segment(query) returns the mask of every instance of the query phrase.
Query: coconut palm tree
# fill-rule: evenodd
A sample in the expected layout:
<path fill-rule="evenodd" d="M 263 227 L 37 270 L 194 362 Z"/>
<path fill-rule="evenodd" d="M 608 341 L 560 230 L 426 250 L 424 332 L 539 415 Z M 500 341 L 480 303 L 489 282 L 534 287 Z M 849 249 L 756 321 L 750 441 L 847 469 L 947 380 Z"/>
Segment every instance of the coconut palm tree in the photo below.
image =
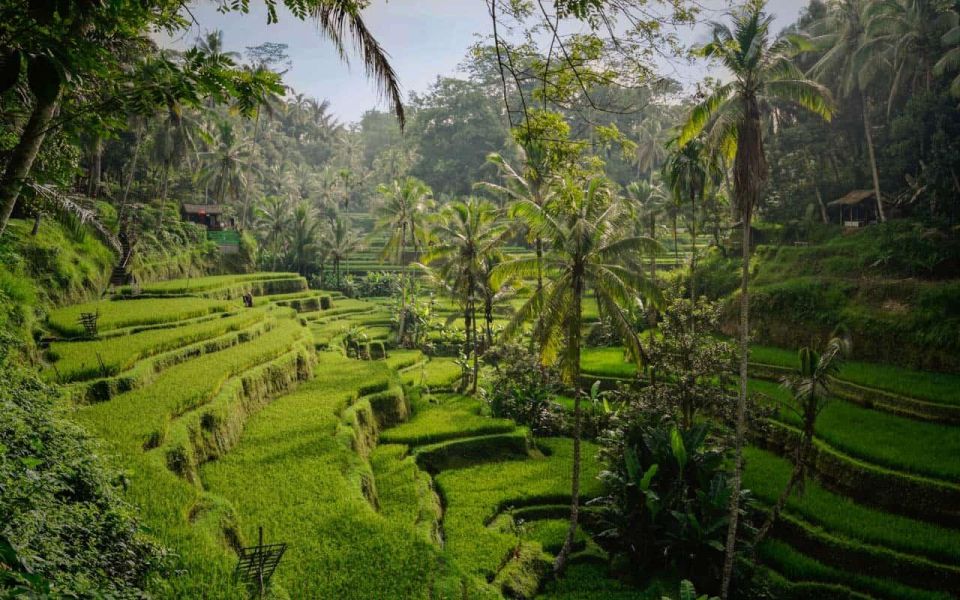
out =
<path fill-rule="evenodd" d="M 250 142 L 238 135 L 230 121 L 225 121 L 218 124 L 217 137 L 213 148 L 200 154 L 205 164 L 201 177 L 209 184 L 213 185 L 215 201 L 223 204 L 228 198 L 239 200 L 248 182 L 248 170 L 252 169 Z M 250 207 L 243 205 L 241 209 L 241 227 L 245 228 Z"/>
<path fill-rule="evenodd" d="M 643 235 L 656 241 L 659 228 L 657 218 L 665 212 L 668 200 L 658 180 L 654 176 L 652 182 L 640 181 L 630 183 L 625 190 L 626 195 L 625 200 L 634 219 L 635 231 L 637 235 Z M 657 279 L 657 253 L 648 253 L 649 275 L 650 281 L 656 283 Z M 651 328 L 656 326 L 657 316 L 656 311 L 651 305 L 647 311 L 648 322 Z"/>
<path fill-rule="evenodd" d="M 813 34 L 811 41 L 815 47 L 823 51 L 823 56 L 810 68 L 810 74 L 828 85 L 837 92 L 838 98 L 854 100 L 860 108 L 863 129 L 879 218 L 881 222 L 886 220 L 882 199 L 870 113 L 871 101 L 868 92 L 881 69 L 881 48 L 867 37 L 866 23 L 869 19 L 870 0 L 834 0 L 828 4 L 826 15 L 812 24 L 809 29 Z"/>
<path fill-rule="evenodd" d="M 472 393 L 476 393 L 478 384 L 479 346 L 476 318 L 477 300 L 485 298 L 484 279 L 485 261 L 496 255 L 509 229 L 500 219 L 500 213 L 491 202 L 474 197 L 464 201 L 455 201 L 445 205 L 433 227 L 433 234 L 436 241 L 422 259 L 425 264 L 438 263 L 438 275 L 445 282 L 445 286 L 455 297 L 463 309 L 467 356 L 473 355 Z"/>
<path fill-rule="evenodd" d="M 167 198 L 170 171 L 176 165 L 182 162 L 190 169 L 198 155 L 200 144 L 209 140 L 198 114 L 184 109 L 181 105 L 175 104 L 167 107 L 167 112 L 153 136 L 153 143 L 151 149 L 151 160 L 160 166 L 161 174 L 159 185 L 158 197 L 161 202 L 165 202 Z"/>
<path fill-rule="evenodd" d="M 289 253 L 293 266 L 299 274 L 306 275 L 307 267 L 316 252 L 321 231 L 321 221 L 316 216 L 312 208 L 306 202 L 300 202 L 293 209 L 288 227 L 289 245 Z"/>
<path fill-rule="evenodd" d="M 320 245 L 324 249 L 327 259 L 332 261 L 338 289 L 341 285 L 341 262 L 349 259 L 350 254 L 360 249 L 362 241 L 356 231 L 351 228 L 349 219 L 337 215 L 327 236 L 322 239 Z"/>
<path fill-rule="evenodd" d="M 844 357 L 849 352 L 849 341 L 841 337 L 833 337 L 822 353 L 817 353 L 809 347 L 800 348 L 797 374 L 785 376 L 782 380 L 783 387 L 791 392 L 793 402 L 787 405 L 803 422 L 794 458 L 794 467 L 787 484 L 759 530 L 754 541 L 754 548 L 765 539 L 793 491 L 798 487 L 802 489 L 810 459 L 810 450 L 814 437 L 816 420 L 826 405 L 830 396 L 831 385 L 840 368 Z"/>
<path fill-rule="evenodd" d="M 491 153 L 487 158 L 488 162 L 496 166 L 504 183 L 480 182 L 476 187 L 489 191 L 513 201 L 527 201 L 541 207 L 546 206 L 553 199 L 553 190 L 551 186 L 554 177 L 545 166 L 538 168 L 538 163 L 545 163 L 546 159 L 537 160 L 541 153 L 537 151 L 540 145 L 530 144 L 531 150 L 523 152 L 529 166 L 522 172 L 516 169 L 499 153 Z M 533 243 L 537 265 L 536 274 L 536 293 L 543 289 L 543 271 L 542 267 L 545 241 L 541 235 L 531 230 L 528 241 Z M 537 315 L 537 329 L 542 328 L 542 315 Z"/>
<path fill-rule="evenodd" d="M 945 32 L 956 26 L 960 17 L 947 3 L 940 0 L 886 0 L 869 3 L 866 11 L 868 18 L 865 28 L 868 41 L 860 51 L 870 53 L 881 53 L 892 68 L 894 76 L 887 102 L 887 114 L 889 115 L 896 97 L 905 87 L 912 91 L 923 89 L 929 92 L 933 83 L 934 67 L 940 55 L 941 39 Z"/>
<path fill-rule="evenodd" d="M 286 198 L 279 196 L 267 196 L 256 209 L 257 225 L 265 245 L 270 250 L 272 257 L 272 270 L 277 270 L 278 262 L 286 236 L 291 217 L 290 205 Z"/>
<path fill-rule="evenodd" d="M 695 280 L 697 249 L 697 223 L 698 219 L 697 202 L 703 204 L 708 187 L 717 174 L 716 162 L 709 152 L 703 139 L 695 138 L 683 145 L 679 144 L 677 139 L 673 139 L 668 142 L 668 154 L 663 168 L 665 180 L 677 204 L 681 205 L 688 200 L 690 204 L 689 230 L 692 244 L 691 250 L 690 267 L 691 271 L 690 288 L 691 301 L 695 304 L 697 299 Z"/>
<path fill-rule="evenodd" d="M 732 76 L 731 80 L 720 85 L 692 111 L 681 131 L 678 143 L 684 145 L 705 133 L 705 141 L 714 148 L 733 154 L 734 197 L 742 227 L 742 262 L 739 329 L 740 340 L 740 389 L 737 403 L 735 457 L 730 514 L 721 592 L 724 599 L 728 596 L 734 560 L 742 477 L 742 450 L 745 436 L 749 341 L 749 271 L 751 223 L 754 209 L 768 174 L 761 121 L 764 112 L 779 104 L 788 103 L 798 105 L 826 119 L 832 118 L 830 93 L 821 85 L 806 78 L 790 59 L 799 51 L 794 38 L 782 38 L 771 43 L 769 30 L 773 19 L 765 13 L 765 0 L 749 0 L 742 8 L 732 13 L 733 28 L 716 22 L 713 27 L 713 39 L 700 50 L 701 56 L 719 60 Z"/>
<path fill-rule="evenodd" d="M 374 212 L 378 219 L 374 230 L 389 233 L 381 253 L 381 258 L 391 260 L 402 266 L 406 264 L 405 250 L 412 247 L 415 253 L 419 252 L 424 233 L 423 218 L 432 201 L 432 191 L 428 185 L 414 177 L 408 177 L 402 181 L 394 181 L 391 185 L 382 184 L 376 188 L 384 201 L 376 207 Z M 403 342 L 408 289 L 410 274 L 406 273 L 401 276 L 401 302 L 398 329 L 398 344 Z"/>
<path fill-rule="evenodd" d="M 641 252 L 655 252 L 657 243 L 647 237 L 622 235 L 627 230 L 625 205 L 616 201 L 610 182 L 602 178 L 592 179 L 584 186 L 568 175 L 560 184 L 557 199 L 542 207 L 529 199 L 518 200 L 512 211 L 535 235 L 550 241 L 541 266 L 546 276 L 544 286 L 533 293 L 505 327 L 504 335 L 508 337 L 521 332 L 523 324 L 542 314 L 542 326 L 532 333 L 539 338 L 542 361 L 550 363 L 558 358 L 564 379 L 574 390 L 574 422 L 570 525 L 565 542 L 553 565 L 557 574 L 563 571 L 572 546 L 579 517 L 581 404 L 580 366 L 583 298 L 588 289 L 592 289 L 600 310 L 609 318 L 631 356 L 640 364 L 644 353 L 628 312 L 643 298 L 655 302 L 661 297 L 653 283 L 629 263 Z M 529 279 L 538 274 L 541 264 L 536 258 L 520 258 L 502 263 L 497 269 L 495 284 L 510 279 Z"/>
<path fill-rule="evenodd" d="M 934 67 L 934 73 L 939 76 L 953 72 L 958 72 L 950 84 L 950 91 L 955 96 L 960 97 L 960 24 L 953 27 L 945 33 L 942 39 L 943 44 L 950 49 L 943 53 Z"/>

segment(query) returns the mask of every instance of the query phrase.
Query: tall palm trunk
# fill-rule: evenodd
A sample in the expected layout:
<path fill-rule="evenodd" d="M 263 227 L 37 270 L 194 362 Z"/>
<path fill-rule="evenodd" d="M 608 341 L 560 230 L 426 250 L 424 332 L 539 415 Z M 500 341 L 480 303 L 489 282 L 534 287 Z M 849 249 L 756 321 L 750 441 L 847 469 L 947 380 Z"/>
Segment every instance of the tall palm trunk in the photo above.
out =
<path fill-rule="evenodd" d="M 398 335 L 397 342 L 398 346 L 402 347 L 405 330 L 407 282 L 407 274 L 404 268 L 401 272 L 401 302 L 400 313 L 398 321 Z M 401 234 L 398 262 L 403 269 L 403 267 L 407 225 L 405 221 L 401 225 Z"/>
<path fill-rule="evenodd" d="M 472 394 L 476 396 L 478 389 L 479 365 L 479 348 L 476 309 L 475 302 L 471 302 L 471 310 L 473 311 L 472 320 L 472 325 L 473 329 L 472 333 L 473 337 L 473 369 Z"/>
<path fill-rule="evenodd" d="M 727 538 L 726 543 L 722 585 L 722 598 L 727 599 L 734 565 L 737 530 L 739 515 L 739 499 L 742 482 L 743 454 L 742 450 L 746 433 L 746 406 L 748 375 L 749 345 L 749 275 L 751 222 L 750 211 L 746 211 L 742 220 L 742 254 L 739 329 L 740 356 L 739 373 L 739 392 L 736 410 L 735 449 L 735 459 Z"/>
<path fill-rule="evenodd" d="M 489 294 L 485 296 L 484 304 L 485 322 L 485 348 L 491 348 L 493 341 L 492 331 L 493 311 L 493 297 Z"/>
<path fill-rule="evenodd" d="M 691 207 L 692 211 L 691 222 L 691 253 L 690 266 L 691 270 L 690 279 L 690 288 L 691 306 L 695 307 L 697 295 L 696 292 L 696 268 L 697 246 L 697 226 L 696 221 L 697 217 L 696 206 L 696 201 L 697 191 L 694 189 L 691 193 Z"/>
<path fill-rule="evenodd" d="M 92 198 L 98 198 L 102 171 L 103 141 L 101 135 L 96 135 L 93 140 L 89 158 L 90 162 L 88 173 L 88 184 L 87 195 Z"/>
<path fill-rule="evenodd" d="M 675 211 L 672 218 L 672 231 L 674 248 L 675 260 L 675 267 L 678 268 L 680 267 L 679 251 L 678 240 L 678 216 Z"/>
<path fill-rule="evenodd" d="M 582 419 L 581 400 L 582 393 L 580 379 L 580 351 L 582 298 L 584 287 L 582 271 L 584 267 L 578 267 L 574 269 L 572 317 L 569 324 L 568 335 L 570 369 L 574 391 L 574 420 L 570 515 L 568 531 L 563 545 L 554 562 L 554 573 L 558 575 L 562 574 L 573 546 L 578 525 L 579 515 Z"/>
<path fill-rule="evenodd" d="M 60 91 L 46 99 L 38 99 L 17 144 L 10 153 L 6 168 L 0 181 L 0 235 L 2 235 L 17 203 L 24 181 L 27 177 L 41 147 L 49 126 L 59 105 Z"/>
<path fill-rule="evenodd" d="M 126 205 L 132 185 L 135 173 L 140 151 L 142 144 L 143 134 L 142 130 L 138 128 L 135 141 L 134 150 L 131 158 L 128 176 L 121 202 L 121 204 Z"/>
<path fill-rule="evenodd" d="M 871 171 L 878 212 L 878 217 L 881 222 L 886 222 L 886 217 L 883 206 L 881 194 L 878 170 L 873 139 L 869 117 L 869 100 L 861 93 L 861 100 L 863 124 Z"/>
<path fill-rule="evenodd" d="M 656 285 L 657 256 L 652 252 L 650 258 L 650 276 L 652 285 Z M 651 329 L 655 328 L 657 323 L 657 313 L 655 308 L 652 305 L 648 310 L 648 321 Z M 650 238 L 655 241 L 656 239 L 656 216 L 651 214 L 649 218 Z"/>
<path fill-rule="evenodd" d="M 755 549 L 768 535 L 776 521 L 797 485 L 804 479 L 809 452 L 814 433 L 814 424 L 817 413 L 809 413 L 805 414 L 804 427 L 795 457 L 795 465 L 787 485 L 775 503 L 763 524 L 758 531 L 753 543 Z"/>

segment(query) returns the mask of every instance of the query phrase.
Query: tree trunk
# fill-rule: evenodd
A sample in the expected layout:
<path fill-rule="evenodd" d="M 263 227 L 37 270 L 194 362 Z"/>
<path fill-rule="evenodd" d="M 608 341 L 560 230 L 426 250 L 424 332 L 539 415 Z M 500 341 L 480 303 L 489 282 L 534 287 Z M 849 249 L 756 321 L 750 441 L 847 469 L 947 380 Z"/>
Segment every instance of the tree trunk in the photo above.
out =
<path fill-rule="evenodd" d="M 825 224 L 829 224 L 829 218 L 827 208 L 823 200 L 819 185 L 815 184 L 814 186 L 815 194 L 817 199 L 822 221 Z"/>
<path fill-rule="evenodd" d="M 732 482 L 732 493 L 730 502 L 728 530 L 726 543 L 721 596 L 724 599 L 728 598 L 730 581 L 732 577 L 735 556 L 738 520 L 739 516 L 739 498 L 742 484 L 743 448 L 746 431 L 746 410 L 749 350 L 749 275 L 751 222 L 749 209 L 742 217 L 742 262 L 739 331 L 740 353 L 739 376 L 740 382 L 736 413 L 735 456 L 734 471 Z"/>
<path fill-rule="evenodd" d="M 4 232 L 18 200 L 24 181 L 28 176 L 45 137 L 46 133 L 59 104 L 60 94 L 58 91 L 48 102 L 38 100 L 24 129 L 17 144 L 10 153 L 6 168 L 0 181 L 0 236 Z"/>
<path fill-rule="evenodd" d="M 490 348 L 493 342 L 492 333 L 493 309 L 493 301 L 491 296 L 487 296 L 485 299 L 485 324 L 486 330 L 485 347 Z"/>
<path fill-rule="evenodd" d="M 134 177 L 139 154 L 142 143 L 143 136 L 141 131 L 138 129 L 132 157 L 130 163 L 130 168 L 121 202 L 122 205 L 126 205 Z"/>
<path fill-rule="evenodd" d="M 397 341 L 398 347 L 402 347 L 405 330 L 406 306 L 406 293 L 407 279 L 405 270 L 401 270 L 401 302 L 400 313 L 398 321 L 398 336 Z M 405 246 L 406 234 L 406 221 L 401 226 L 401 235 L 398 262 L 403 268 L 403 255 Z"/>
<path fill-rule="evenodd" d="M 808 434 L 804 431 L 796 456 L 796 462 L 790 478 L 785 488 L 777 500 L 757 534 L 753 543 L 754 551 L 761 544 L 768 535 L 787 502 L 797 484 L 804 478 L 811 438 Z"/>
<path fill-rule="evenodd" d="M 543 276 L 542 270 L 543 252 L 543 243 L 542 238 L 538 236 L 535 241 L 536 268 L 537 272 L 537 283 L 536 292 L 538 297 L 542 302 Z M 536 330 L 531 340 L 539 339 L 543 329 L 543 306 L 542 305 L 538 311 Z"/>
<path fill-rule="evenodd" d="M 477 393 L 478 387 L 479 363 L 479 347 L 478 340 L 477 321 L 475 309 L 475 304 L 471 302 L 471 307 L 474 312 L 472 316 L 473 338 L 473 352 L 474 356 L 473 369 L 472 393 L 475 397 Z"/>
<path fill-rule="evenodd" d="M 651 284 L 656 285 L 657 258 L 656 253 L 651 253 L 650 262 L 650 268 Z M 648 322 L 651 329 L 655 328 L 657 323 L 657 313 L 655 308 L 651 305 L 648 310 Z M 650 236 L 652 240 L 656 241 L 656 217 L 652 213 L 649 218 Z"/>
<path fill-rule="evenodd" d="M 878 212 L 878 217 L 880 222 L 886 222 L 886 217 L 883 206 L 877 165 L 873 140 L 868 112 L 869 110 L 869 101 L 861 95 L 862 112 L 865 137 L 867 145 L 871 171 Z"/>
<path fill-rule="evenodd" d="M 680 267 L 679 251 L 678 240 L 678 233 L 677 214 L 675 213 L 672 220 L 672 230 L 674 247 L 675 261 L 675 269 Z"/>
<path fill-rule="evenodd" d="M 34 237 L 38 235 L 41 223 L 42 213 L 40 210 L 36 210 L 34 216 L 34 220 L 30 235 Z"/>
<path fill-rule="evenodd" d="M 690 287 L 691 307 L 695 309 L 696 301 L 696 277 L 695 273 L 696 267 L 697 244 L 696 205 L 696 190 L 691 195 L 692 218 L 691 219 L 691 253 L 690 266 L 691 270 L 690 279 Z"/>
<path fill-rule="evenodd" d="M 583 286 L 582 275 L 575 272 L 574 276 L 573 305 L 573 312 L 574 318 L 570 319 L 568 338 L 571 366 L 572 382 L 574 389 L 574 420 L 571 495 L 569 526 L 564 543 L 554 562 L 554 572 L 556 576 L 562 575 L 573 546 L 578 525 L 579 512 L 582 414 L 581 407 L 580 358 L 580 338 Z"/>
<path fill-rule="evenodd" d="M 92 198 L 98 198 L 102 171 L 103 142 L 102 137 L 98 135 L 93 140 L 90 157 L 90 166 L 88 172 L 88 186 L 87 195 Z"/>

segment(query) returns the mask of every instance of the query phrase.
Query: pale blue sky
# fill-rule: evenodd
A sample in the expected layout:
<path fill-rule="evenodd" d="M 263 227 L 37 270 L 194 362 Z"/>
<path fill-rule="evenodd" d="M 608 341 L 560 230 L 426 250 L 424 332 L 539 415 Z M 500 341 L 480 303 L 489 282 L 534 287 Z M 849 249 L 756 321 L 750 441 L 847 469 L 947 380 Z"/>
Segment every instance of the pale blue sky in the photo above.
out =
<path fill-rule="evenodd" d="M 361 65 L 347 66 L 341 63 L 330 43 L 321 38 L 312 24 L 282 13 L 278 24 L 268 25 L 262 3 L 253 1 L 250 14 L 220 14 L 212 2 L 194 0 L 190 5 L 197 22 L 190 31 L 173 40 L 165 40 L 162 44 L 180 47 L 192 44 L 198 34 L 207 30 L 222 29 L 228 49 L 242 52 L 246 46 L 254 46 L 266 42 L 288 43 L 293 66 L 285 76 L 285 82 L 301 94 L 330 100 L 332 113 L 343 122 L 355 121 L 368 109 L 378 105 L 374 87 L 365 79 Z M 454 75 L 469 46 L 474 42 L 477 34 L 487 35 L 490 25 L 484 0 L 374 0 L 364 13 L 366 23 L 390 55 L 405 92 L 423 92 L 438 75 Z M 770 0 L 769 11 L 777 16 L 777 29 L 792 23 L 807 0 Z M 705 19 L 719 19 L 728 5 L 727 0 L 703 0 Z M 696 80 L 703 74 L 700 70 L 680 66 L 678 73 L 682 79 Z M 698 42 L 705 34 L 702 29 L 682 32 L 683 39 Z"/>

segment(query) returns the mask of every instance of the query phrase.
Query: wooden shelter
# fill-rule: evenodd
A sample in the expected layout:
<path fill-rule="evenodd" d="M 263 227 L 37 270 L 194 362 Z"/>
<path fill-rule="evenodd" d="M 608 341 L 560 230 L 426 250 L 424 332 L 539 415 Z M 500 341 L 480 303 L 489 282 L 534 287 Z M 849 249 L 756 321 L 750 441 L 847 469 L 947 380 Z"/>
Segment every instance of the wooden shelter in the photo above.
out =
<path fill-rule="evenodd" d="M 234 218 L 225 216 L 224 206 L 217 204 L 183 204 L 181 210 L 181 215 L 183 220 L 205 226 L 208 231 L 221 231 L 227 229 L 235 229 Z"/>
<path fill-rule="evenodd" d="M 844 227 L 853 228 L 859 228 L 878 222 L 877 213 L 876 196 L 873 190 L 854 190 L 837 200 L 831 202 L 827 205 L 831 207 L 838 206 L 840 209 L 840 222 Z"/>

